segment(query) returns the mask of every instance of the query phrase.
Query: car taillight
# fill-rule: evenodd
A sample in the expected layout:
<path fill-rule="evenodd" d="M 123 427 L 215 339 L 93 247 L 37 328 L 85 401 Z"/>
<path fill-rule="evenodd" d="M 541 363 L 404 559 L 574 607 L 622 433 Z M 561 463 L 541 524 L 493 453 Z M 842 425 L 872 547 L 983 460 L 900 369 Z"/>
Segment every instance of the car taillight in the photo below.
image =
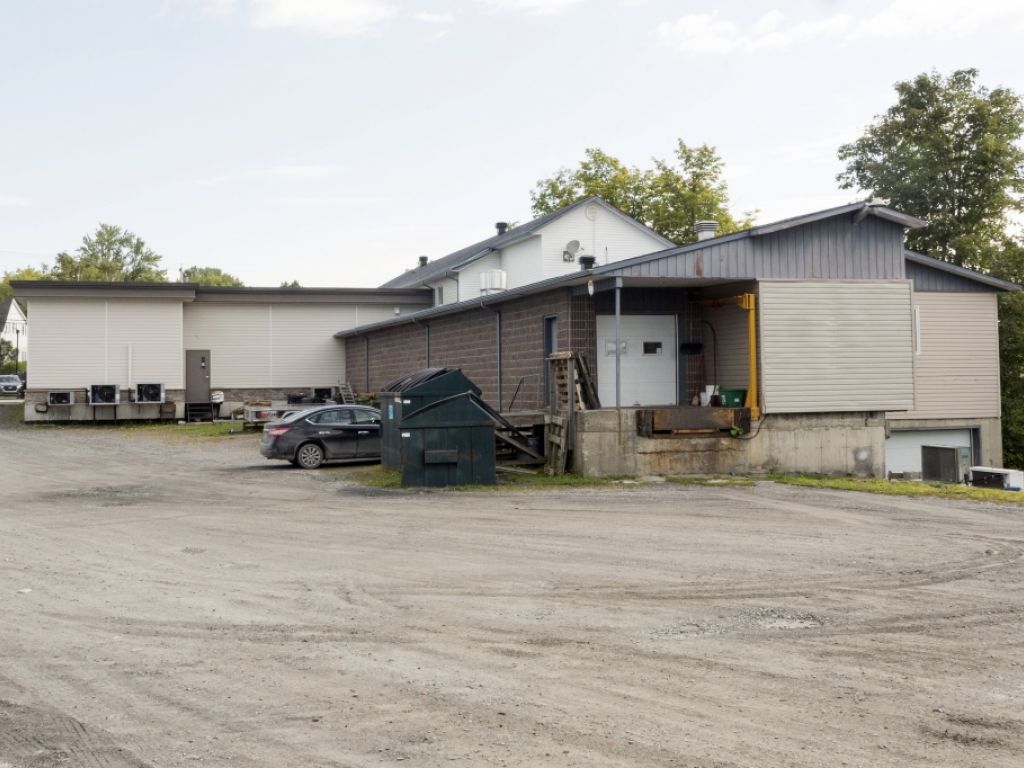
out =
<path fill-rule="evenodd" d="M 288 427 L 275 427 L 273 428 L 268 428 L 266 431 L 269 435 L 274 437 L 279 436 L 289 431 L 291 429 Z"/>

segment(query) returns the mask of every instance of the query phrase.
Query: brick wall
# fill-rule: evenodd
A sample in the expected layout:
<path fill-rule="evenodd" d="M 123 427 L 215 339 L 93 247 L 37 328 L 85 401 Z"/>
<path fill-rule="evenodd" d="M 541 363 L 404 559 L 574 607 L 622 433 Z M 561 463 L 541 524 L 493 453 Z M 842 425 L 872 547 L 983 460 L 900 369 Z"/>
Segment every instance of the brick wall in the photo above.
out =
<path fill-rule="evenodd" d="M 358 391 L 376 392 L 387 382 L 426 366 L 426 324 L 430 329 L 430 367 L 459 367 L 482 389 L 484 399 L 497 407 L 498 403 L 496 312 L 488 307 L 479 307 L 416 324 L 410 323 L 346 338 L 346 368 L 352 385 Z M 517 386 L 522 384 L 514 405 L 517 410 L 541 407 L 543 403 L 544 345 L 544 317 L 558 317 L 558 349 L 586 351 L 593 367 L 597 334 L 590 296 L 570 297 L 569 289 L 561 289 L 493 306 L 501 312 L 502 406 L 506 408 Z M 369 382 L 366 375 L 366 337 L 369 341 Z"/>

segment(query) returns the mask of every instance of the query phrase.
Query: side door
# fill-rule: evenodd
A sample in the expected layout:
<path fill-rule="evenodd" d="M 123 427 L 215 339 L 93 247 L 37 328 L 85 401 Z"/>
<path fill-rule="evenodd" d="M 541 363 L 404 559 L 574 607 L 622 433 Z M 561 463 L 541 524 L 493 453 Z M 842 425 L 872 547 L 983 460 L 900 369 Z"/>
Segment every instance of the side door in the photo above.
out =
<path fill-rule="evenodd" d="M 349 459 L 357 457 L 358 443 L 357 425 L 353 423 L 352 410 L 343 408 L 330 408 L 318 412 L 307 418 L 308 422 L 313 425 L 312 434 L 324 445 L 327 459 Z"/>
<path fill-rule="evenodd" d="M 380 415 L 372 411 L 357 409 L 352 411 L 359 439 L 358 450 L 358 457 L 363 458 L 379 458 L 381 454 L 381 420 Z"/>

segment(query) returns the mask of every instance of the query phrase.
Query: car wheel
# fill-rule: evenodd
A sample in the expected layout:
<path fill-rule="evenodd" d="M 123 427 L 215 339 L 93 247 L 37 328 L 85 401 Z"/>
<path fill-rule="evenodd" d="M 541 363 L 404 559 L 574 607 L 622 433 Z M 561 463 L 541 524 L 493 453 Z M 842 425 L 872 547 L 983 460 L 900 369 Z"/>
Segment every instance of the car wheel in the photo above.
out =
<path fill-rule="evenodd" d="M 317 469 L 323 462 L 325 457 L 323 449 L 317 443 L 305 443 L 298 448 L 295 460 L 298 466 L 305 469 Z"/>

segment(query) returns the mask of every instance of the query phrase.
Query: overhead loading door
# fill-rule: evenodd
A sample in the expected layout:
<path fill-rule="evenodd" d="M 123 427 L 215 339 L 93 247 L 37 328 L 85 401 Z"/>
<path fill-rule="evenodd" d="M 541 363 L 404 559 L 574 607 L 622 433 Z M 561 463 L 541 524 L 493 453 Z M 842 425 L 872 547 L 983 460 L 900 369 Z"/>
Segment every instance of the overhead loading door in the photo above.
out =
<path fill-rule="evenodd" d="M 927 446 L 948 447 L 955 448 L 972 446 L 971 429 L 952 429 L 948 430 L 921 430 L 893 431 L 886 441 L 886 473 L 922 473 L 922 447 Z"/>

